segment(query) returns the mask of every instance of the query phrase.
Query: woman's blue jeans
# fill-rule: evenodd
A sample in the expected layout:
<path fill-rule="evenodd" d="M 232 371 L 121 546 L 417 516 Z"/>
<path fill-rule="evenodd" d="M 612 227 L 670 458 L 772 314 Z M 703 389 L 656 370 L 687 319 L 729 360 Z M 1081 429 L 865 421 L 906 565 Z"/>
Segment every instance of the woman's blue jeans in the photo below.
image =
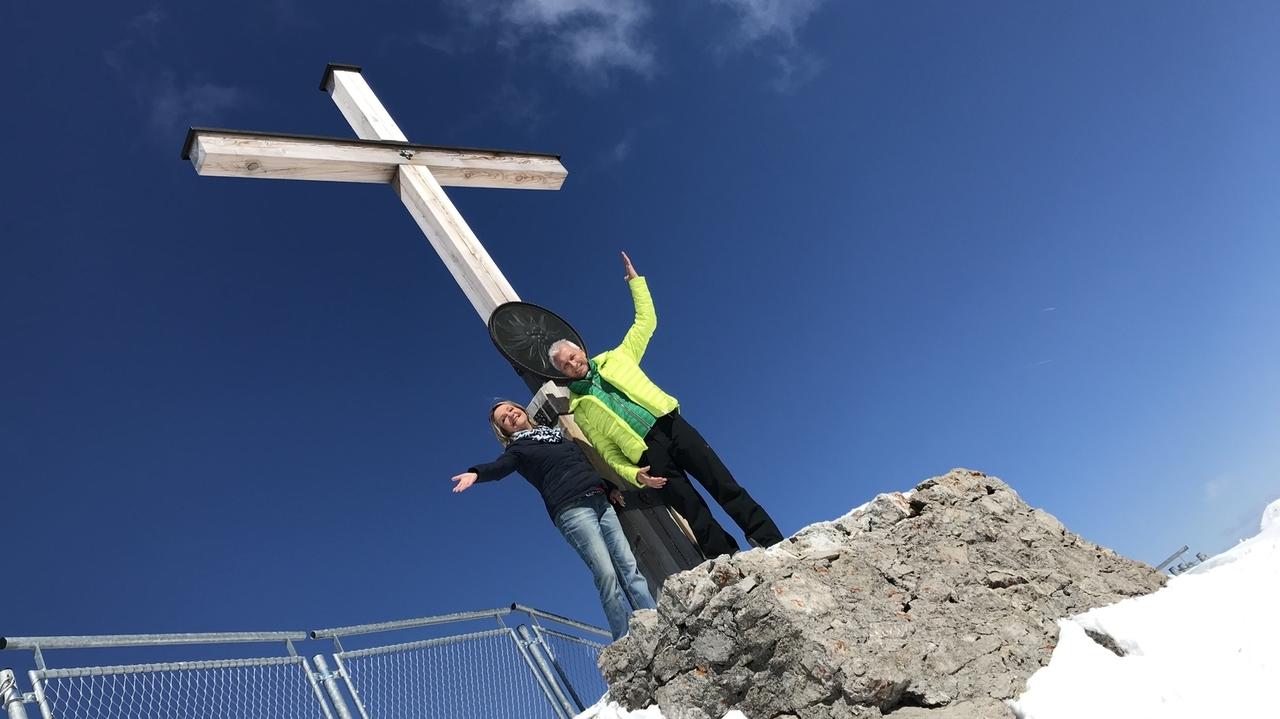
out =
<path fill-rule="evenodd" d="M 633 554 L 616 515 L 605 494 L 598 493 L 573 500 L 558 511 L 554 521 L 556 526 L 591 570 L 614 640 L 626 634 L 630 615 L 633 610 L 656 607 L 645 580 L 639 571 Z"/>

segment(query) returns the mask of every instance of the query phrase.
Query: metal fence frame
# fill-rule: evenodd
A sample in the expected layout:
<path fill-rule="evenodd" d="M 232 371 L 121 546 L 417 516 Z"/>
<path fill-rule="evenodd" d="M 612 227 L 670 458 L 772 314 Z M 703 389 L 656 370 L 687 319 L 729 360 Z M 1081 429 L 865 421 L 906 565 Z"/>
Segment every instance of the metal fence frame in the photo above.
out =
<path fill-rule="evenodd" d="M 532 631 L 539 649 L 545 652 L 550 666 L 576 706 L 578 714 L 590 705 L 582 696 L 586 688 L 575 682 L 556 653 L 552 643 L 547 638 L 553 638 L 580 646 L 594 653 L 597 658 L 607 645 L 550 628 L 541 626 L 535 619 Z M 604 684 L 602 675 L 599 684 Z"/>
<path fill-rule="evenodd" d="M 12 670 L 0 670 L 0 706 L 9 719 L 29 719 L 25 705 L 34 703 L 43 719 L 58 719 L 60 713 L 45 693 L 49 679 L 202 671 L 213 669 L 296 665 L 301 668 L 324 719 L 391 719 L 369 711 L 349 668 L 349 660 L 496 637 L 508 637 L 556 718 L 569 719 L 587 708 L 584 698 L 595 701 L 587 691 L 603 686 L 603 681 L 591 688 L 580 674 L 577 687 L 551 646 L 556 642 L 567 642 L 596 658 L 606 645 L 589 638 L 593 636 L 608 641 L 611 635 L 601 628 L 514 603 L 504 608 L 299 632 L 258 632 L 22 637 L 0 638 L 0 649 L 32 650 L 37 668 L 27 672 L 33 691 L 22 693 Z M 120 665 L 103 665 L 66 669 L 50 669 L 45 662 L 44 650 L 283 642 L 287 656 Z M 347 650 L 342 645 L 342 638 L 490 620 L 497 626 L 487 631 L 458 632 L 439 637 Z M 319 652 L 313 656 L 314 666 L 297 652 L 294 643 L 309 639 L 333 641 L 330 658 Z"/>
<path fill-rule="evenodd" d="M 54 719 L 56 715 L 46 691 L 47 680 L 96 676 L 116 676 L 147 673 L 202 671 L 212 669 L 277 666 L 293 664 L 301 668 L 325 719 L 335 719 L 320 690 L 316 676 L 306 658 L 298 655 L 293 642 L 307 639 L 306 632 L 236 632 L 232 633 L 203 633 L 18 637 L 0 638 L 0 649 L 29 650 L 33 652 L 36 668 L 27 672 L 33 691 L 29 693 L 19 692 L 13 672 L 7 669 L 0 677 L 0 684 L 8 684 L 3 701 L 11 719 L 27 719 L 24 704 L 35 704 L 44 719 Z M 53 649 L 89 649 L 158 646 L 182 646 L 239 643 L 270 643 L 284 642 L 287 656 L 121 665 L 102 665 L 78 668 L 54 669 L 48 667 L 43 651 Z"/>
<path fill-rule="evenodd" d="M 503 608 L 317 630 L 310 631 L 309 636 L 314 639 L 330 639 L 333 643 L 334 677 L 341 680 L 356 709 L 356 714 L 342 715 L 343 709 L 338 709 L 341 719 L 382 719 L 367 707 L 348 665 L 348 660 L 379 654 L 412 650 L 459 639 L 504 635 L 509 636 L 555 715 L 561 719 L 569 719 L 587 708 L 581 698 L 582 692 L 575 688 L 543 639 L 543 632 L 548 631 L 539 622 L 551 622 L 586 634 L 609 638 L 610 634 L 603 629 L 559 615 L 518 604 Z M 342 638 L 466 622 L 491 620 L 498 625 L 495 629 L 417 641 L 377 646 L 348 652 L 342 645 Z M 556 633 L 590 646 L 598 653 L 605 646 L 561 631 Z M 532 630 L 523 622 L 512 628 L 506 621 L 516 615 L 525 615 L 534 626 Z M 315 656 L 316 666 L 327 667 L 321 654 Z M 337 686 L 325 685 L 332 694 Z"/>

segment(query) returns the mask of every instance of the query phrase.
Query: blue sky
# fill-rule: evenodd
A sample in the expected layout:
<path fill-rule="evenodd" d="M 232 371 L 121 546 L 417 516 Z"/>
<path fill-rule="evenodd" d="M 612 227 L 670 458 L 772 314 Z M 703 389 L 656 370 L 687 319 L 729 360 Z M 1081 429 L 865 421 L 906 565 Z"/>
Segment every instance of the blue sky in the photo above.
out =
<path fill-rule="evenodd" d="M 0 594 L 0 635 L 310 628 L 524 603 L 604 623 L 587 573 L 519 478 L 451 495 L 448 477 L 497 453 L 482 416 L 493 396 L 525 397 L 525 387 L 492 349 L 481 321 L 387 187 L 199 178 L 178 156 L 187 125 L 351 136 L 339 112 L 316 86 L 326 61 L 356 63 L 413 142 L 560 152 L 571 175 L 560 193 L 457 189 L 450 194 L 522 298 L 559 310 L 597 351 L 619 340 L 632 315 L 617 253 L 625 248 L 653 288 L 660 324 L 645 363 L 787 533 L 959 465 L 992 473 L 1087 537 L 1151 563 L 1185 543 L 1211 554 L 1252 533 L 1264 504 L 1279 495 L 1280 209 L 1280 9 L 1267 2 L 895 3 L 607 0 L 524 0 L 362 5 L 277 1 L 245 4 L 5 3 L 0 13 L 7 99 L 0 121 L 7 171 L 0 176 L 0 475 L 7 582 Z"/>

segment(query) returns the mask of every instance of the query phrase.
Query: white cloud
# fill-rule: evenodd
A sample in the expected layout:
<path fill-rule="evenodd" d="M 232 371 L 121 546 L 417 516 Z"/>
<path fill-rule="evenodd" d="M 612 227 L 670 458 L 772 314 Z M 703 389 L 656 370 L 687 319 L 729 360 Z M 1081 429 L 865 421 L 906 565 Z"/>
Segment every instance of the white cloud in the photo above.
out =
<path fill-rule="evenodd" d="M 822 71 L 823 63 L 819 58 L 798 45 L 794 45 L 776 53 L 774 60 L 777 71 L 770 83 L 775 90 L 785 93 L 796 89 L 814 79 Z"/>
<path fill-rule="evenodd" d="M 458 53 L 463 46 L 454 35 L 442 32 L 418 32 L 413 35 L 413 42 L 445 55 L 453 55 Z"/>
<path fill-rule="evenodd" d="M 160 133 L 168 133 L 187 125 L 218 124 L 226 112 L 242 104 L 247 95 L 236 87 L 201 81 L 184 80 L 174 71 L 155 62 L 156 46 L 163 39 L 159 30 L 167 21 L 166 14 L 154 6 L 128 20 L 123 37 L 113 46 L 104 52 L 104 61 L 122 83 L 129 87 L 152 128 Z"/>
<path fill-rule="evenodd" d="M 154 44 L 157 37 L 157 29 L 164 21 L 165 17 L 158 7 L 152 7 L 134 16 L 126 23 L 127 31 L 122 39 L 103 53 L 105 63 L 114 71 L 123 72 L 129 55 L 134 52 L 136 47 L 143 42 Z"/>
<path fill-rule="evenodd" d="M 532 136 L 540 125 L 554 112 L 548 108 L 542 95 L 533 87 L 514 84 L 509 81 L 502 81 L 488 94 L 485 101 L 472 107 L 471 111 L 459 116 L 449 130 L 457 135 L 473 128 L 496 120 L 512 127 L 520 128 Z"/>
<path fill-rule="evenodd" d="M 826 0 L 714 0 L 715 3 L 731 7 L 738 16 L 738 31 L 743 41 L 752 42 L 771 37 L 776 37 L 794 43 L 797 32 Z"/>
<path fill-rule="evenodd" d="M 736 17 L 736 25 L 729 42 L 730 47 L 737 50 L 749 49 L 758 54 L 770 55 L 775 68 L 775 74 L 770 83 L 776 91 L 787 92 L 807 83 L 819 74 L 823 66 L 821 60 L 801 45 L 798 38 L 799 31 L 827 0 L 712 0 L 715 4 L 728 7 Z"/>
<path fill-rule="evenodd" d="M 631 155 L 634 143 L 635 131 L 628 131 L 625 135 L 608 150 L 605 156 L 606 162 L 613 163 L 622 163 Z"/>
<path fill-rule="evenodd" d="M 658 62 L 648 33 L 653 22 L 664 19 L 655 12 L 652 0 L 449 0 L 453 7 L 470 21 L 473 28 L 496 29 L 496 44 L 518 55 L 549 56 L 573 70 L 579 78 L 603 82 L 622 72 L 650 76 L 656 71 Z M 772 87 L 785 92 L 811 81 L 823 69 L 821 60 L 802 46 L 797 35 L 827 0 L 711 0 L 708 5 L 727 9 L 732 19 L 728 26 L 715 32 L 710 44 L 722 51 L 748 51 L 763 57 L 773 66 Z M 446 39 L 435 35 L 418 37 L 418 42 L 450 55 L 463 45 L 452 32 Z"/>
<path fill-rule="evenodd" d="M 551 55 L 584 77 L 601 81 L 619 70 L 649 75 L 655 67 L 654 53 L 642 36 L 642 31 L 651 13 L 648 0 L 454 0 L 476 24 L 498 24 L 508 34 L 499 42 L 509 47 L 526 46 Z"/>
<path fill-rule="evenodd" d="M 160 26 L 164 19 L 164 15 L 158 7 L 153 6 L 147 10 L 135 16 L 129 21 L 128 26 L 132 31 L 144 34 L 151 35 Z"/>
<path fill-rule="evenodd" d="M 632 142 L 630 137 L 627 137 L 617 143 L 612 149 L 610 155 L 613 160 L 617 162 L 623 161 L 630 155 Z"/>
<path fill-rule="evenodd" d="M 140 91 L 140 99 L 147 108 L 150 122 L 158 131 L 188 125 L 212 125 L 229 110 L 242 104 L 246 94 L 236 87 L 205 83 L 178 84 L 173 73 L 167 71 L 162 73 L 153 81 L 146 84 Z"/>
<path fill-rule="evenodd" d="M 1208 499 L 1216 499 L 1222 492 L 1226 483 L 1222 478 L 1217 478 L 1206 482 L 1202 486 L 1204 496 Z"/>

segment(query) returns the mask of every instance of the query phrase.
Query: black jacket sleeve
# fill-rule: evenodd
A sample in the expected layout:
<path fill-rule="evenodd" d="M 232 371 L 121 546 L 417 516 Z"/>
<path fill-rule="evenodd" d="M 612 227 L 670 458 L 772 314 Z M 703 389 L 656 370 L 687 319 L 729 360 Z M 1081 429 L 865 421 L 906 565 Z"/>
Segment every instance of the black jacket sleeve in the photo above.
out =
<path fill-rule="evenodd" d="M 477 482 L 483 482 L 500 480 L 518 469 L 519 457 L 509 446 L 504 453 L 493 462 L 482 464 L 469 468 L 469 472 L 474 472 L 478 475 Z"/>

